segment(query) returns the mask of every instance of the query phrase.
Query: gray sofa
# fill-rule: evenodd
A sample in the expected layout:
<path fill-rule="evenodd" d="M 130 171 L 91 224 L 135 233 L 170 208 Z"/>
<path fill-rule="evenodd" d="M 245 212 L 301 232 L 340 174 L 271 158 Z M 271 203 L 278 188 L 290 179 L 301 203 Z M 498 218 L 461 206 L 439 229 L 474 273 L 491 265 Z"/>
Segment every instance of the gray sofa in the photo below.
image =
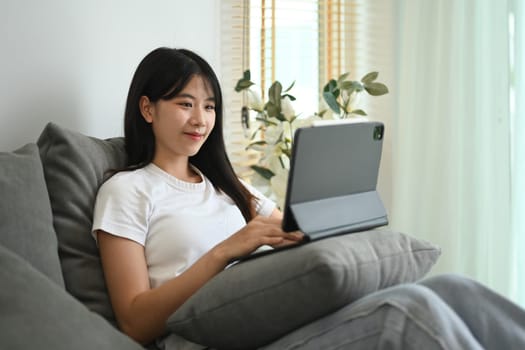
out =
<path fill-rule="evenodd" d="M 97 248 L 90 234 L 92 210 L 97 190 L 109 170 L 124 166 L 125 156 L 122 138 L 103 140 L 81 134 L 50 123 L 45 128 L 36 143 L 30 143 L 14 151 L 0 152 L 0 349 L 145 349 L 118 330 L 106 289 Z M 319 321 L 364 295 L 396 284 L 416 281 L 427 274 L 441 252 L 434 245 L 403 234 L 383 229 L 329 239 L 232 266 L 213 279 L 176 312 L 168 321 L 167 329 L 195 342 L 217 348 L 237 349 L 260 348 L 301 348 L 299 341 L 312 333 Z"/>

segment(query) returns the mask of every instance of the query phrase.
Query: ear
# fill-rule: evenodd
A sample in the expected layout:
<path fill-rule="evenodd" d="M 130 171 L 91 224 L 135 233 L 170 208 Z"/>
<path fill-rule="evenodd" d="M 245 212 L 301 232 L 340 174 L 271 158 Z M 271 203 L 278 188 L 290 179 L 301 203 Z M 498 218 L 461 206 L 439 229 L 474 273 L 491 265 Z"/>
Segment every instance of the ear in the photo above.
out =
<path fill-rule="evenodd" d="M 152 104 L 147 96 L 141 96 L 139 100 L 139 108 L 142 115 L 146 122 L 151 123 L 153 122 L 154 109 L 154 105 Z"/>

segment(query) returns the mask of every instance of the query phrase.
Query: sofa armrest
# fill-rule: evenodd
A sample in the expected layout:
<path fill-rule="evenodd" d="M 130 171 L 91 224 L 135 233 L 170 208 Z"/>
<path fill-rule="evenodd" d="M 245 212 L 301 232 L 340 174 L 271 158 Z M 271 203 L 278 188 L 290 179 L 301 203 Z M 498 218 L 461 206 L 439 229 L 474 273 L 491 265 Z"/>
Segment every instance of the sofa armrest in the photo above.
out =
<path fill-rule="evenodd" d="M 81 303 L 15 253 L 0 244 L 0 280 L 2 284 L 0 291 L 0 348 L 14 350 L 19 349 L 90 350 L 94 349 L 129 350 L 145 350 L 138 344 L 120 332 L 101 316 L 91 311 Z"/>

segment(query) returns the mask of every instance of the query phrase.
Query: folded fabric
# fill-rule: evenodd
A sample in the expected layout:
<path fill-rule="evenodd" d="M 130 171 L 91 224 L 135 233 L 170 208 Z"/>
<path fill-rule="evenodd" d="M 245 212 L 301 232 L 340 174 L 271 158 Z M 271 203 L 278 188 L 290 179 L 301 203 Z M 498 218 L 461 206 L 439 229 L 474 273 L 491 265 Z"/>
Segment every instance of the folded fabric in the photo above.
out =
<path fill-rule="evenodd" d="M 334 311 L 369 293 L 397 284 L 417 281 L 426 275 L 437 260 L 441 252 L 439 248 L 430 243 L 401 233 L 380 229 L 329 238 L 243 262 L 223 271 L 205 285 L 171 316 L 167 323 L 168 330 L 196 343 L 218 348 L 238 349 L 255 348 L 266 344 L 305 324 Z"/>

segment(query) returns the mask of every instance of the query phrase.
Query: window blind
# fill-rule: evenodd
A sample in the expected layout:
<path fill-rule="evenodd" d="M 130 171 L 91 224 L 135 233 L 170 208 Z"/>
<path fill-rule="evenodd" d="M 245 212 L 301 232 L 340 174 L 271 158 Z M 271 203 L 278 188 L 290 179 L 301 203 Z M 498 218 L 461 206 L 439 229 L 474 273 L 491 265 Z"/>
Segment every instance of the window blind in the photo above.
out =
<path fill-rule="evenodd" d="M 248 26 L 249 20 L 249 0 L 227 0 L 221 2 L 221 31 L 220 35 L 221 49 L 221 81 L 224 103 L 224 136 L 228 153 L 237 174 L 242 178 L 247 178 L 251 173 L 250 165 L 255 164 L 257 156 L 254 152 L 246 150 L 248 140 L 242 124 L 241 113 L 242 107 L 246 104 L 245 96 L 234 91 L 236 83 L 246 69 L 249 69 L 249 47 L 250 47 Z"/>

